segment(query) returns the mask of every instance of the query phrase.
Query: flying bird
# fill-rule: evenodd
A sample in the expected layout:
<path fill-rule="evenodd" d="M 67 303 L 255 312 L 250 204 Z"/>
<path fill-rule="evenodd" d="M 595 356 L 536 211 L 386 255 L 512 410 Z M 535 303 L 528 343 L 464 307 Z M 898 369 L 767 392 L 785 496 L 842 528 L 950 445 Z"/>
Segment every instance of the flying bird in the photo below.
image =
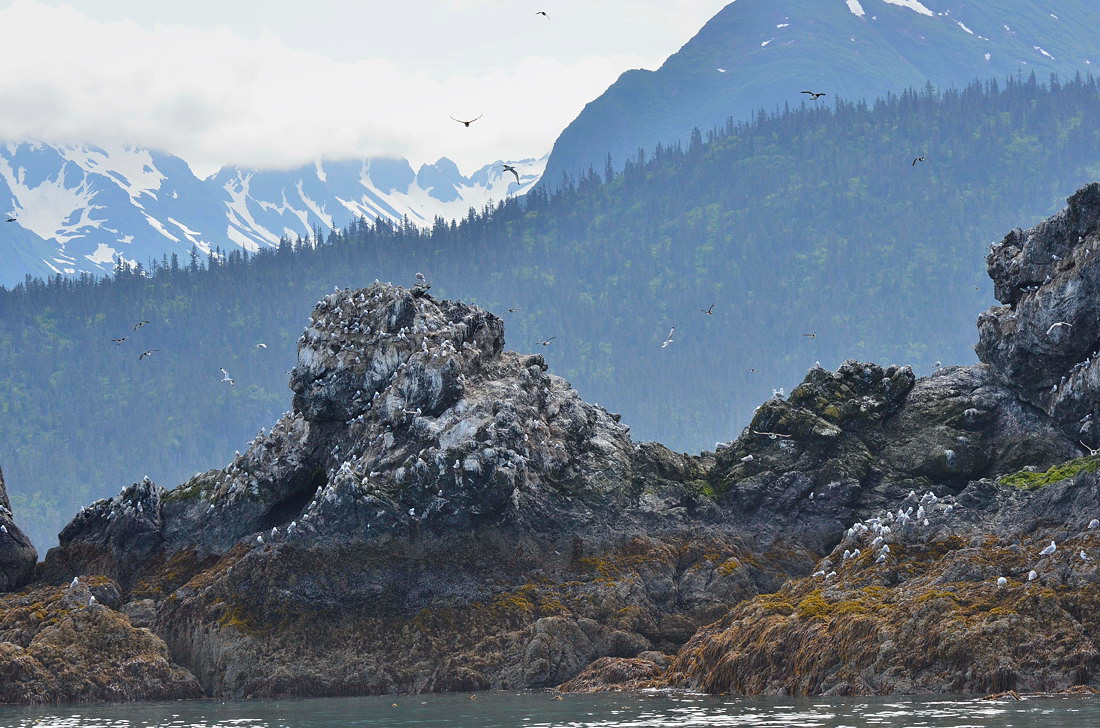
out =
<path fill-rule="evenodd" d="M 803 336 L 808 338 L 812 340 L 816 338 L 816 333 L 810 332 L 812 333 L 804 333 Z"/>
<path fill-rule="evenodd" d="M 702 310 L 700 311 L 707 315 L 713 315 L 713 309 L 715 305 L 713 302 L 708 308 L 709 309 Z"/>
<path fill-rule="evenodd" d="M 526 310 L 520 307 L 513 307 L 507 309 L 508 314 L 509 313 L 513 313 L 519 311 Z"/>
<path fill-rule="evenodd" d="M 262 343 L 259 343 L 255 345 L 256 350 L 257 349 L 264 349 L 268 348 L 266 344 Z"/>
<path fill-rule="evenodd" d="M 913 159 L 911 166 L 915 166 L 917 164 L 916 163 L 925 161 L 925 156 L 922 155 Z"/>
<path fill-rule="evenodd" d="M 816 101 L 819 97 L 826 95 L 826 92 L 816 92 L 805 90 L 800 92 L 800 93 L 809 95 L 812 100 Z"/>
<path fill-rule="evenodd" d="M 557 337 L 556 336 L 552 336 L 547 339 L 537 343 L 543 346 L 548 346 L 552 340 L 553 340 Z"/>
<path fill-rule="evenodd" d="M 221 381 L 227 383 L 232 386 L 235 386 L 235 381 L 230 377 L 225 369 L 221 368 L 220 370 L 223 375 L 223 377 Z"/>
<path fill-rule="evenodd" d="M 111 341 L 115 343 L 117 344 L 115 345 L 120 345 L 128 339 L 128 336 L 122 336 L 124 337 L 116 338 L 112 338 Z"/>
<path fill-rule="evenodd" d="M 149 324 L 151 322 L 147 320 L 142 320 L 137 323 L 133 326 L 133 330 L 137 330 L 145 325 Z"/>
<path fill-rule="evenodd" d="M 547 18 L 548 20 L 548 15 L 546 11 L 536 11 L 535 15 L 541 15 Z"/>
<path fill-rule="evenodd" d="M 661 345 L 662 349 L 667 347 L 669 344 L 673 343 L 673 336 L 675 331 L 675 327 L 672 327 L 670 330 L 666 339 Z"/>
<path fill-rule="evenodd" d="M 1072 324 L 1065 322 L 1060 321 L 1052 324 L 1048 329 L 1046 333 L 1049 335 L 1057 328 L 1061 327 L 1065 327 L 1072 328 Z"/>
<path fill-rule="evenodd" d="M 160 351 L 156 349 L 151 349 L 143 352 L 139 357 L 139 361 L 147 357 L 151 357 L 153 353 Z"/>
<path fill-rule="evenodd" d="M 469 120 L 464 120 L 458 119 L 452 116 L 449 117 L 455 121 L 462 124 L 466 127 L 469 128 L 471 124 L 483 117 L 483 113 L 477 117 L 473 119 Z"/>
<path fill-rule="evenodd" d="M 502 164 L 504 172 L 511 172 L 515 176 L 517 184 L 520 183 L 520 177 L 515 167 L 507 164 Z"/>
<path fill-rule="evenodd" d="M 16 217 L 12 215 L 8 215 L 6 221 L 6 222 L 10 223 L 16 221 Z"/>

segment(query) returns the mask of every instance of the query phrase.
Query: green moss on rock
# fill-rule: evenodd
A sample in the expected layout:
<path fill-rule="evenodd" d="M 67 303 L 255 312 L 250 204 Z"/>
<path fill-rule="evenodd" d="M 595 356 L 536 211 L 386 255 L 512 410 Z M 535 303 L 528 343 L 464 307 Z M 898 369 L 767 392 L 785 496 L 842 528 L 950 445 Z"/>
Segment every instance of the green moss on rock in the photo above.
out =
<path fill-rule="evenodd" d="M 999 478 L 1000 484 L 1027 490 L 1035 489 L 1058 482 L 1072 478 L 1083 472 L 1096 472 L 1100 467 L 1100 455 L 1090 455 L 1053 466 L 1044 472 L 1021 471 Z"/>

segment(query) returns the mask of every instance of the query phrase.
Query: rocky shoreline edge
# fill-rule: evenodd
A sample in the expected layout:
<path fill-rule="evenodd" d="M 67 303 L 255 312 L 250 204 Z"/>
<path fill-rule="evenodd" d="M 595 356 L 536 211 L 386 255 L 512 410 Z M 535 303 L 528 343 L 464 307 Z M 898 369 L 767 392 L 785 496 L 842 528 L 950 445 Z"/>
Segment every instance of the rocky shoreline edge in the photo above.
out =
<path fill-rule="evenodd" d="M 331 294 L 318 303 L 299 345 L 291 410 L 226 467 L 202 473 L 169 491 L 146 479 L 80 511 L 42 562 L 17 527 L 0 482 L 0 703 L 40 703 L 217 697 L 310 696 L 554 688 L 576 691 L 657 687 L 716 693 L 794 695 L 1086 693 L 1096 687 L 1100 617 L 1100 434 L 1092 426 L 1100 410 L 1100 260 L 1100 184 L 1073 194 L 1065 210 L 1028 231 L 1014 229 L 986 258 L 999 305 L 979 316 L 978 366 L 942 368 L 920 379 L 908 368 L 847 361 L 834 372 L 815 367 L 790 394 L 763 402 L 740 437 L 715 452 L 692 456 L 632 440 L 617 414 L 583 401 L 540 357 L 505 350 L 503 321 L 474 306 L 432 298 L 427 288 L 385 285 Z"/>

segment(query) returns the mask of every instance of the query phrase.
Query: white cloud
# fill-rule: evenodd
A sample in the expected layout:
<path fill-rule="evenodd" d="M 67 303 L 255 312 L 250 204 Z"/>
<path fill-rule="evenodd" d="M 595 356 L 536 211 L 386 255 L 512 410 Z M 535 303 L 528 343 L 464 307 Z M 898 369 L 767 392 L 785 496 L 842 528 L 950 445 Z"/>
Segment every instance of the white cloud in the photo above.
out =
<path fill-rule="evenodd" d="M 449 156 L 466 171 L 499 158 L 538 156 L 548 151 L 559 131 L 628 67 L 654 66 L 691 36 L 690 31 L 665 51 L 654 51 L 654 42 L 635 51 L 618 42 L 613 53 L 593 42 L 589 51 L 550 52 L 546 43 L 491 63 L 495 49 L 478 44 L 477 62 L 447 64 L 447 57 L 472 53 L 467 37 L 446 46 L 435 22 L 429 55 L 415 28 L 402 30 L 391 22 L 362 30 L 361 58 L 349 53 L 346 45 L 326 54 L 317 45 L 297 41 L 282 28 L 237 22 L 233 28 L 190 21 L 164 22 L 149 15 L 126 19 L 126 0 L 113 0 L 117 12 L 97 15 L 46 0 L 18 0 L 0 9 L 0 27 L 7 29 L 0 56 L 6 79 L 0 86 L 0 139 L 68 143 L 133 144 L 171 151 L 206 173 L 225 163 L 261 168 L 295 166 L 319 157 L 338 158 L 386 154 L 406 156 L 416 162 Z M 443 21 L 452 21 L 463 5 L 502 8 L 500 0 L 464 0 L 446 3 Z M 399 44 L 418 46 L 431 62 L 415 63 L 398 57 Z M 708 18 L 715 0 L 695 0 L 696 28 Z M 481 113 L 485 117 L 467 130 L 447 116 L 471 117 Z M 642 18 L 632 22 L 651 24 L 661 18 Z M 568 28 L 553 27 L 552 33 L 567 35 Z M 254 17 L 264 17 L 260 2 Z"/>

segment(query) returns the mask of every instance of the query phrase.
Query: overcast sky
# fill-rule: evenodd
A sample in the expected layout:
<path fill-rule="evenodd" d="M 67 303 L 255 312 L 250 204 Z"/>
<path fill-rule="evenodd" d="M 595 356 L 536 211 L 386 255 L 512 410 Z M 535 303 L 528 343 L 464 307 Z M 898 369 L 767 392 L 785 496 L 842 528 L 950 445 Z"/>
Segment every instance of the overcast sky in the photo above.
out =
<path fill-rule="evenodd" d="M 491 161 L 544 155 L 562 129 L 627 68 L 656 68 L 730 0 L 251 0 L 81 0 L 0 0 L 0 27 L 5 30 L 0 50 L 0 139 L 15 141 L 36 139 L 53 143 L 134 144 L 162 149 L 182 156 L 203 175 L 226 163 L 252 167 L 289 167 L 317 159 L 385 155 L 405 156 L 417 163 L 450 156 L 467 173 Z M 447 116 L 482 119 L 467 130 Z"/>

